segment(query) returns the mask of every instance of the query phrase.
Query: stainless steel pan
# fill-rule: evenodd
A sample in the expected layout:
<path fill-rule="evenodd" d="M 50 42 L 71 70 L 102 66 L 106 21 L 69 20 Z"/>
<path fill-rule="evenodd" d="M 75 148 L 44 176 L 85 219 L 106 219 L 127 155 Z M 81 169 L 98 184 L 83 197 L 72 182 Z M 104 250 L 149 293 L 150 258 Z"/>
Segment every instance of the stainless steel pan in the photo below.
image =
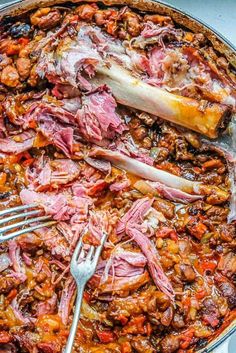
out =
<path fill-rule="evenodd" d="M 131 7 L 147 12 L 159 13 L 163 15 L 170 15 L 176 23 L 194 32 L 199 32 L 204 34 L 212 44 L 215 50 L 225 56 L 232 66 L 232 69 L 236 71 L 236 49 L 232 43 L 231 43 L 219 33 L 203 22 L 189 14 L 163 2 L 154 0 L 99 0 L 108 5 L 128 5 Z M 9 15 L 14 16 L 35 8 L 40 7 L 63 3 L 67 2 L 64 0 L 15 0 L 12 1 L 6 0 L 8 3 L 0 5 L 0 19 L 4 16 Z M 228 347 L 227 340 L 236 330 L 236 311 L 235 309 L 234 318 L 230 323 L 224 322 L 222 331 L 216 337 L 215 335 L 206 347 L 198 350 L 198 353 L 210 353 L 218 347 L 217 351 L 213 353 L 228 353 Z M 80 3 L 82 0 L 71 0 L 72 3 Z M 86 0 L 95 2 L 98 0 Z M 236 353 L 236 346 L 234 353 Z"/>

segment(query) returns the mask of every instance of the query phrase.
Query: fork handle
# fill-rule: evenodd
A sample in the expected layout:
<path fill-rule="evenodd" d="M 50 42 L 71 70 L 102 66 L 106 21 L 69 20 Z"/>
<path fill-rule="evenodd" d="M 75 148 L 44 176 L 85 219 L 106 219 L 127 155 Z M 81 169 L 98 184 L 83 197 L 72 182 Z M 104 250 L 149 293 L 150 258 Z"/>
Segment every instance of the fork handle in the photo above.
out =
<path fill-rule="evenodd" d="M 83 285 L 80 285 L 77 291 L 76 303 L 75 308 L 72 324 L 70 330 L 69 336 L 67 342 L 66 349 L 65 347 L 64 353 L 71 353 L 72 351 L 75 337 L 80 316 L 80 312 L 82 303 L 83 295 L 85 284 L 81 284 Z"/>

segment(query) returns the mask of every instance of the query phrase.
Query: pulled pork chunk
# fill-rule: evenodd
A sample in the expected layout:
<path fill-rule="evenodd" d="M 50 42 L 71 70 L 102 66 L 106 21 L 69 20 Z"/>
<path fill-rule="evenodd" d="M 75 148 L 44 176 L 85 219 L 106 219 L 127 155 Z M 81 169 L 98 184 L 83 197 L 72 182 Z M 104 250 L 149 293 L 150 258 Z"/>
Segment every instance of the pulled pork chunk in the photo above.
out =
<path fill-rule="evenodd" d="M 113 139 L 116 134 L 121 134 L 125 129 L 125 127 L 117 113 L 115 112 L 116 104 L 114 99 L 111 94 L 107 92 L 106 88 L 101 87 L 98 91 L 89 95 L 85 97 L 82 103 L 82 108 L 77 111 L 76 118 L 78 122 L 79 130 L 84 138 L 88 141 L 97 143 L 105 139 Z"/>
<path fill-rule="evenodd" d="M 48 225 L 21 235 L 9 241 L 0 236 L 0 353 L 63 353 L 73 319 L 77 285 L 70 273 L 70 262 L 77 244 L 82 241 L 85 255 L 98 247 L 106 236 L 95 272 L 84 289 L 81 313 L 73 348 L 76 353 L 192 353 L 216 336 L 233 318 L 233 311 L 236 306 L 235 272 L 234 169 L 235 158 L 232 147 L 226 138 L 228 121 L 235 110 L 235 75 L 226 59 L 218 56 L 202 33 L 192 33 L 181 27 L 168 16 L 151 13 L 147 15 L 132 8 L 90 2 L 76 5 L 71 3 L 39 8 L 18 16 L 2 18 L 0 22 L 0 212 L 0 222 L 13 227 L 18 215 L 15 211 L 8 215 L 9 209 L 23 204 L 28 206 L 26 217 L 36 214 L 49 220 Z M 219 137 L 224 130 L 225 143 L 205 141 L 197 132 L 212 138 Z"/>
<path fill-rule="evenodd" d="M 174 292 L 172 286 L 167 277 L 164 273 L 162 269 L 158 259 L 158 255 L 155 248 L 150 240 L 143 234 L 143 230 L 141 225 L 144 221 L 145 214 L 149 211 L 153 201 L 146 198 L 147 199 L 142 199 L 135 202 L 132 207 L 120 221 L 118 224 L 117 231 L 118 234 L 122 234 L 124 232 L 132 238 L 139 246 L 144 254 L 147 258 L 149 268 L 155 283 L 162 291 L 168 295 L 173 299 Z"/>
<path fill-rule="evenodd" d="M 28 187 L 36 191 L 45 191 L 51 188 L 56 189 L 63 185 L 67 184 L 77 178 L 80 172 L 79 166 L 70 159 L 56 159 L 52 160 L 42 155 L 35 163 L 26 170 L 27 180 L 29 183 Z"/>
<path fill-rule="evenodd" d="M 27 151 L 28 150 L 33 147 L 34 143 L 35 136 L 36 136 L 34 131 L 33 130 L 29 130 L 17 135 L 5 138 L 0 138 L 0 151 L 9 154 L 15 154 Z"/>
<path fill-rule="evenodd" d="M 85 198 L 81 198 L 76 196 L 69 196 L 61 194 L 57 194 L 49 193 L 47 194 L 43 193 L 39 193 L 25 189 L 20 192 L 21 199 L 24 204 L 30 204 L 35 203 L 44 208 L 47 214 L 52 215 L 55 220 L 69 220 L 72 216 L 78 214 L 81 208 L 82 210 L 90 204 L 90 200 Z"/>

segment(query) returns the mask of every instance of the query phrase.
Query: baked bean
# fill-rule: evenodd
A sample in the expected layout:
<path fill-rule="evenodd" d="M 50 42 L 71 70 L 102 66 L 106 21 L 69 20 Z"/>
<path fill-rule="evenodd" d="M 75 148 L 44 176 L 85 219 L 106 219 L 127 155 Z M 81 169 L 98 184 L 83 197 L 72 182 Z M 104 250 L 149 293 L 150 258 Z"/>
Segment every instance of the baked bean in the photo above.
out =
<path fill-rule="evenodd" d="M 16 61 L 16 67 L 20 76 L 22 80 L 25 80 L 30 75 L 31 63 L 30 59 L 26 58 L 18 58 Z"/>
<path fill-rule="evenodd" d="M 38 26 L 39 28 L 44 30 L 53 28 L 54 27 L 59 23 L 61 19 L 61 15 L 58 9 L 52 9 L 49 7 L 46 8 L 41 8 L 37 10 L 34 14 L 32 14 L 30 18 L 31 22 L 34 26 Z"/>
<path fill-rule="evenodd" d="M 98 9 L 96 5 L 94 4 L 92 5 L 88 4 L 85 4 L 81 5 L 75 9 L 75 13 L 79 15 L 80 18 L 86 21 L 91 21 L 93 18 Z"/>
<path fill-rule="evenodd" d="M 8 65 L 2 70 L 1 79 L 1 83 L 2 83 L 7 86 L 13 88 L 18 86 L 20 82 L 19 81 L 19 76 L 18 72 L 14 66 L 10 65 Z"/>

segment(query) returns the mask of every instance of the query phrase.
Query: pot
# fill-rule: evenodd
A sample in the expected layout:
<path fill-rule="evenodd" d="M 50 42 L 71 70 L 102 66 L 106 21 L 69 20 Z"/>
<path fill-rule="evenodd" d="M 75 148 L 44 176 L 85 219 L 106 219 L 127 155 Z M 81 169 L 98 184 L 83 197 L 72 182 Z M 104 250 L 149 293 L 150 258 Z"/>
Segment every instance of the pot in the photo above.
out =
<path fill-rule="evenodd" d="M 232 68 L 236 70 L 236 49 L 232 43 L 231 43 L 219 33 L 200 20 L 185 12 L 163 2 L 155 0 L 102 0 L 103 3 L 107 5 L 126 5 L 147 12 L 155 12 L 172 17 L 176 23 L 194 32 L 199 32 L 205 35 L 205 36 L 211 43 L 215 50 L 224 55 L 232 66 Z M 206 347 L 197 350 L 198 353 L 210 353 L 218 347 L 217 352 L 215 350 L 214 353 L 228 353 L 228 339 L 236 330 L 236 308 L 222 326 L 220 332 L 213 336 Z M 65 0 L 14 0 L 0 6 L 0 19 L 4 16 L 8 15 L 12 16 L 24 13 L 35 8 L 65 3 Z M 71 3 L 79 3 L 83 0 L 72 0 Z M 94 3 L 99 0 L 93 0 Z"/>

